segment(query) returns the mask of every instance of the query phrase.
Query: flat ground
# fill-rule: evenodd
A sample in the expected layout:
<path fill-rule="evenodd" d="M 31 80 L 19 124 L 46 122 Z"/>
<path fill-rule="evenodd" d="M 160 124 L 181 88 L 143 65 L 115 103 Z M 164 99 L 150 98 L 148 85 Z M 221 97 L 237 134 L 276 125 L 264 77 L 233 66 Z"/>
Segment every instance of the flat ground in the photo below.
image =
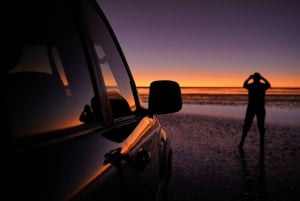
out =
<path fill-rule="evenodd" d="M 159 118 L 166 129 L 171 135 L 174 152 L 173 171 L 168 193 L 169 201 L 193 201 L 204 200 L 208 201 L 215 200 L 241 201 L 245 200 L 284 201 L 292 201 L 299 200 L 300 181 L 300 126 L 289 126 L 274 124 L 266 124 L 265 151 L 262 158 L 259 151 L 259 134 L 256 128 L 255 120 L 248 135 L 242 153 L 237 146 L 240 138 L 243 121 L 238 119 L 230 119 L 218 117 L 185 114 L 181 114 L 160 115 Z"/>

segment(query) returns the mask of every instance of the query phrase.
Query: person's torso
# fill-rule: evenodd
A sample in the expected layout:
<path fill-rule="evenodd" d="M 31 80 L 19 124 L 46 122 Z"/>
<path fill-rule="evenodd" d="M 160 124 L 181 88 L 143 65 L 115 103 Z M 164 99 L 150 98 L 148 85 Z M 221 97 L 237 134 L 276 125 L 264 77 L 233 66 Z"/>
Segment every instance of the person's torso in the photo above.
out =
<path fill-rule="evenodd" d="M 262 83 L 257 83 L 259 84 L 254 83 L 247 85 L 248 93 L 248 105 L 257 108 L 263 108 L 265 104 L 265 98 L 266 88 L 264 84 Z"/>

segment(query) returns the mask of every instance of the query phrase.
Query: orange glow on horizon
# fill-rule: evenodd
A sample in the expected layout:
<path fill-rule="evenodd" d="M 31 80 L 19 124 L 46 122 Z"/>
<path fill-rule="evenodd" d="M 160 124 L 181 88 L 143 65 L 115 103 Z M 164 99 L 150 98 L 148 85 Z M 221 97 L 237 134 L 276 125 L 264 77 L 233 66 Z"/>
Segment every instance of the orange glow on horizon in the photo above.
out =
<path fill-rule="evenodd" d="M 249 74 L 239 74 L 236 76 L 227 74 L 220 72 L 220 74 L 214 75 L 208 72 L 202 74 L 198 73 L 192 74 L 171 72 L 158 74 L 153 73 L 149 72 L 148 74 L 144 73 L 135 74 L 134 78 L 137 86 L 142 87 L 148 87 L 152 81 L 159 80 L 172 80 L 176 81 L 183 87 L 239 87 L 243 85 L 244 80 L 248 78 Z M 285 76 L 274 74 L 265 74 L 264 72 L 263 76 L 270 82 L 272 87 L 289 87 L 300 88 L 300 78 L 299 80 L 300 75 L 291 75 Z"/>

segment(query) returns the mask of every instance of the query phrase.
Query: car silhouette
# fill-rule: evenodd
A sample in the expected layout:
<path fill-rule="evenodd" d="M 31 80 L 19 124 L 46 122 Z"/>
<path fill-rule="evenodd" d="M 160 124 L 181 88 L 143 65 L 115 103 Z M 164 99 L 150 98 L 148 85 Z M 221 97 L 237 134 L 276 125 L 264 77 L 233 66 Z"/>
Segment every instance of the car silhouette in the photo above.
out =
<path fill-rule="evenodd" d="M 2 172 L 7 180 L 3 180 L 8 200 L 38 200 L 42 201 L 79 200 L 129 200 L 145 201 L 162 200 L 166 198 L 166 191 L 172 168 L 172 149 L 169 135 L 159 122 L 156 115 L 176 112 L 180 110 L 182 105 L 180 87 L 177 82 L 169 80 L 154 81 L 150 84 L 148 108 L 142 106 L 134 79 L 131 73 L 123 53 L 110 25 L 96 1 L 90 0 L 33 0 L 17 1 L 5 3 L 4 7 L 8 12 L 6 22 L 3 29 L 6 35 L 5 52 L 1 62 L 5 72 L 1 78 L 5 83 L 4 98 L 4 113 L 1 145 L 4 150 L 3 164 L 5 168 Z"/>

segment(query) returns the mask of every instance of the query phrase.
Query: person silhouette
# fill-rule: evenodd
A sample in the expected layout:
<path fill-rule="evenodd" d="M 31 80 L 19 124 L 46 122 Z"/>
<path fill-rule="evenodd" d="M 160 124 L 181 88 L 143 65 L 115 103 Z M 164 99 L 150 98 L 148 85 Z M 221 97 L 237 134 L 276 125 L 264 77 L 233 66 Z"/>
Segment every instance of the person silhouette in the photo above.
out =
<path fill-rule="evenodd" d="M 95 122 L 94 114 L 93 113 L 90 106 L 87 103 L 84 107 L 84 109 L 81 114 L 79 120 L 84 123 L 87 124 L 89 124 Z"/>
<path fill-rule="evenodd" d="M 267 80 L 257 72 L 253 73 L 255 74 L 249 76 L 244 82 L 243 87 L 247 89 L 248 91 L 248 102 L 244 123 L 243 128 L 243 132 L 240 140 L 239 147 L 241 149 L 242 149 L 248 132 L 251 126 L 254 117 L 256 116 L 257 124 L 259 130 L 260 136 L 260 149 L 262 153 L 264 150 L 264 144 L 265 126 L 264 128 L 265 120 L 265 96 L 266 90 L 270 88 L 271 86 L 268 80 Z M 249 83 L 250 80 L 253 80 L 253 82 Z"/>

